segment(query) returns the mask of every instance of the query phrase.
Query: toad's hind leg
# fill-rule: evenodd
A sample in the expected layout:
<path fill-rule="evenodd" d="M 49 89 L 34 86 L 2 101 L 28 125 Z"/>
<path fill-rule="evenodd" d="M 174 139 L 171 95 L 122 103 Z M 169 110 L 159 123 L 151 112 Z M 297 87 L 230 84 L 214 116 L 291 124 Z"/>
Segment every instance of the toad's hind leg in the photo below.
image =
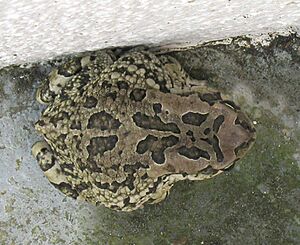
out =
<path fill-rule="evenodd" d="M 198 80 L 191 77 L 189 75 L 182 67 L 178 60 L 173 57 L 169 55 L 160 55 L 159 59 L 163 66 L 165 71 L 169 76 L 172 80 L 173 88 L 170 88 L 170 92 L 176 94 L 182 94 L 194 92 L 203 93 L 213 93 L 218 91 L 208 87 L 208 81 L 206 80 Z"/>
<path fill-rule="evenodd" d="M 73 57 L 69 59 L 58 67 L 53 69 L 45 80 L 43 81 L 41 86 L 37 89 L 36 96 L 37 101 L 42 104 L 48 104 L 52 102 L 56 96 L 64 93 L 74 93 L 80 89 L 92 79 L 96 79 L 98 75 L 104 68 L 113 63 L 115 59 L 114 53 L 108 50 L 104 51 L 100 50 L 84 56 L 78 57 Z"/>
<path fill-rule="evenodd" d="M 77 198 L 79 194 L 72 186 L 67 179 L 67 175 L 66 174 L 62 169 L 58 161 L 58 160 L 51 150 L 48 144 L 44 141 L 39 141 L 32 146 L 32 153 L 33 155 L 37 160 L 46 177 L 47 177 L 51 184 L 53 185 L 62 192 L 66 195 L 72 197 L 76 199 Z"/>

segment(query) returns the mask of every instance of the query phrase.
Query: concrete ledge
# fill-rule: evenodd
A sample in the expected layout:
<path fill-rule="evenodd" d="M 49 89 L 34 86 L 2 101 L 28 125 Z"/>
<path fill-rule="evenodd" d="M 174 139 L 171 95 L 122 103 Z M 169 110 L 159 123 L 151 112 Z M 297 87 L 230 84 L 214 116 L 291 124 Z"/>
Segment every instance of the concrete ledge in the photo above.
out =
<path fill-rule="evenodd" d="M 176 1 L 169 0 L 155 1 L 135 1 L 131 0 L 123 1 L 113 0 L 109 1 L 61 0 L 52 1 L 40 0 L 33 1 L 19 0 L 14 0 L 0 3 L 0 67 L 8 65 L 47 59 L 60 54 L 91 50 L 114 46 L 122 46 L 142 44 L 158 45 L 173 44 L 189 45 L 204 41 L 213 40 L 243 34 L 277 31 L 291 26 L 299 28 L 300 18 L 300 0 L 269 0 L 265 1 L 255 0 L 206 0 L 198 1 L 194 0 Z"/>

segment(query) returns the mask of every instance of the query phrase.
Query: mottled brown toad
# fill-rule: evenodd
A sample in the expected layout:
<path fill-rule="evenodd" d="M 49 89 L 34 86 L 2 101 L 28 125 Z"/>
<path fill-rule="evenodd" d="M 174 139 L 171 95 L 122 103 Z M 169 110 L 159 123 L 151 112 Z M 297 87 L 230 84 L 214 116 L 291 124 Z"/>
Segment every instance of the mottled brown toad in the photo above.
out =
<path fill-rule="evenodd" d="M 222 99 L 220 93 L 204 89 L 202 82 L 191 79 L 181 67 L 177 60 L 167 55 L 158 56 L 146 51 L 129 51 L 117 59 L 112 51 L 102 51 L 97 54 L 71 60 L 50 73 L 49 82 L 44 84 L 38 89 L 37 98 L 39 102 L 47 104 L 47 108 L 34 126 L 46 141 L 36 143 L 32 150 L 46 176 L 53 185 L 65 194 L 74 198 L 85 200 L 96 205 L 102 204 L 115 210 L 131 211 L 141 207 L 146 203 L 156 203 L 163 200 L 175 182 L 186 179 L 195 180 L 202 180 L 218 175 L 228 168 L 249 150 L 255 138 L 255 131 L 251 122 L 243 112 L 231 101 Z"/>

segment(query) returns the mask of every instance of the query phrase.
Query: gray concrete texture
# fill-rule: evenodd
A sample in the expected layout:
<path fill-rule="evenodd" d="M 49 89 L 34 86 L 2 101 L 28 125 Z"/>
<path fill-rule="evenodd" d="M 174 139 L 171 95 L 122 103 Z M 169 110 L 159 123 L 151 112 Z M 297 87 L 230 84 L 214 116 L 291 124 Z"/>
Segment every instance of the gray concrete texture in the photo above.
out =
<path fill-rule="evenodd" d="M 181 45 L 191 45 L 202 41 L 213 40 L 245 34 L 278 31 L 289 26 L 300 27 L 300 0 L 200 0 L 187 0 L 175 1 L 171 0 L 149 1 L 143 0 L 139 1 L 129 0 L 122 1 L 116 0 L 104 0 L 100 1 L 90 0 L 57 0 L 53 1 L 41 0 L 30 1 L 26 0 L 12 0 L 8 1 L 0 0 L 0 68 L 7 65 L 47 59 L 63 53 L 70 53 L 116 46 L 137 45 L 141 44 L 162 45 L 172 44 Z"/>
<path fill-rule="evenodd" d="M 16 65 L 0 69 L 0 244 L 119 244 L 171 244 L 175 245 L 200 244 L 208 245 L 241 244 L 300 244 L 300 150 L 300 38 L 295 32 L 284 35 L 242 36 L 203 44 L 194 49 L 178 52 L 171 52 L 182 64 L 192 77 L 199 79 L 207 79 L 211 86 L 225 93 L 243 107 L 256 126 L 257 132 L 257 139 L 253 149 L 231 171 L 210 180 L 195 182 L 188 181 L 177 183 L 165 201 L 156 205 L 148 205 L 143 209 L 128 213 L 119 213 L 103 207 L 97 207 L 65 197 L 48 182 L 30 152 L 32 144 L 40 138 L 32 127 L 43 109 L 34 99 L 34 92 L 41 81 L 48 73 L 63 57 L 47 62 Z"/>

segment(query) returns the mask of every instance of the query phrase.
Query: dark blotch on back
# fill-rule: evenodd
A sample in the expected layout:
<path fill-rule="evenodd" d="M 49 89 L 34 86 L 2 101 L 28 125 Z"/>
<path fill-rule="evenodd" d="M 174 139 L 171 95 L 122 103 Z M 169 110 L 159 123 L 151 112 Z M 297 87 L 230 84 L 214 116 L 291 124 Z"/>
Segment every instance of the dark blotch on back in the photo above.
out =
<path fill-rule="evenodd" d="M 171 135 L 170 136 L 164 137 L 161 139 L 162 143 L 162 145 L 164 146 L 164 150 L 165 149 L 169 147 L 171 147 L 175 145 L 179 142 L 179 138 L 175 136 Z"/>
<path fill-rule="evenodd" d="M 87 149 L 91 157 L 95 156 L 99 154 L 102 156 L 104 153 L 104 152 L 112 150 L 115 147 L 118 140 L 118 137 L 115 135 L 110 135 L 112 136 L 102 137 L 95 137 L 90 140 L 90 144 L 87 147 Z"/>
<path fill-rule="evenodd" d="M 124 166 L 123 168 L 125 172 L 129 174 L 133 174 L 137 172 L 139 171 L 137 170 L 143 169 L 147 169 L 149 167 L 148 164 L 149 163 L 143 162 L 143 163 L 138 161 L 133 164 L 129 164 L 125 165 Z"/>
<path fill-rule="evenodd" d="M 118 81 L 117 84 L 119 90 L 123 89 L 127 90 L 129 87 L 128 83 L 124 81 Z"/>
<path fill-rule="evenodd" d="M 146 90 L 142 89 L 135 88 L 135 90 L 134 88 L 130 94 L 130 99 L 135 101 L 138 102 L 142 101 L 145 98 L 146 94 Z"/>
<path fill-rule="evenodd" d="M 156 115 L 157 114 L 158 114 L 162 112 L 162 105 L 160 103 L 156 103 L 154 104 L 153 105 L 153 109 Z"/>
<path fill-rule="evenodd" d="M 112 115 L 104 111 L 99 112 L 94 114 L 89 118 L 87 128 L 90 129 L 94 128 L 102 130 L 102 131 L 107 130 L 114 130 L 119 128 L 121 124 L 119 120 L 114 118 L 113 117 Z"/>
<path fill-rule="evenodd" d="M 144 140 L 142 140 L 138 143 L 137 148 L 136 150 L 138 154 L 143 154 L 147 151 L 150 150 L 154 142 L 155 142 L 159 139 L 158 138 L 152 135 L 148 135 Z"/>
<path fill-rule="evenodd" d="M 158 164 L 163 164 L 165 161 L 165 157 L 164 150 L 165 152 L 166 148 L 171 147 L 177 144 L 179 140 L 179 138 L 175 136 L 171 135 L 172 136 L 163 137 L 158 145 L 157 149 L 154 149 L 151 156 L 154 162 L 155 162 Z"/>
<path fill-rule="evenodd" d="M 207 128 L 204 130 L 204 134 L 207 135 L 211 132 L 211 129 L 210 128 Z"/>
<path fill-rule="evenodd" d="M 145 114 L 140 113 L 142 112 L 138 112 L 133 115 L 133 119 L 136 125 L 139 127 L 146 129 L 152 129 L 160 131 L 169 131 L 175 133 L 180 133 L 180 129 L 178 127 L 175 123 L 165 123 L 157 116 L 152 117 Z"/>
<path fill-rule="evenodd" d="M 220 127 L 224 121 L 224 119 L 225 119 L 223 115 L 220 115 L 214 120 L 213 125 L 213 130 L 216 134 L 218 132 Z"/>
<path fill-rule="evenodd" d="M 105 94 L 106 97 L 110 97 L 113 101 L 116 99 L 117 95 L 117 93 L 115 92 L 109 92 Z"/>
<path fill-rule="evenodd" d="M 155 163 L 159 164 L 163 164 L 165 161 L 165 156 L 164 152 L 166 148 L 171 147 L 177 144 L 179 140 L 179 138 L 175 136 L 171 135 L 166 137 L 162 137 L 161 139 L 152 135 L 148 135 L 147 137 L 139 142 L 136 150 L 138 154 L 143 154 L 150 150 L 151 154 L 151 157 Z"/>
<path fill-rule="evenodd" d="M 91 96 L 87 96 L 85 101 L 83 105 L 83 107 L 88 108 L 94 108 L 97 104 L 98 101 L 95 97 Z"/>
<path fill-rule="evenodd" d="M 108 81 L 106 80 L 102 82 L 101 87 L 101 88 L 105 89 L 108 89 L 112 87 L 112 84 Z"/>
<path fill-rule="evenodd" d="M 210 158 L 210 156 L 207 151 L 205 151 L 193 146 L 194 147 L 189 148 L 185 146 L 183 146 L 179 148 L 178 151 L 179 154 L 184 156 L 190 159 L 197 160 L 201 157 L 206 159 L 209 160 Z"/>
<path fill-rule="evenodd" d="M 191 112 L 189 112 L 187 113 L 182 116 L 182 120 L 184 123 L 196 126 L 199 126 L 207 119 L 208 115 L 209 114 L 203 114 Z"/>
<path fill-rule="evenodd" d="M 220 148 L 219 143 L 219 139 L 214 135 L 212 139 L 212 145 L 214 150 L 216 154 L 216 157 L 218 162 L 222 162 L 224 160 L 224 156 Z"/>

